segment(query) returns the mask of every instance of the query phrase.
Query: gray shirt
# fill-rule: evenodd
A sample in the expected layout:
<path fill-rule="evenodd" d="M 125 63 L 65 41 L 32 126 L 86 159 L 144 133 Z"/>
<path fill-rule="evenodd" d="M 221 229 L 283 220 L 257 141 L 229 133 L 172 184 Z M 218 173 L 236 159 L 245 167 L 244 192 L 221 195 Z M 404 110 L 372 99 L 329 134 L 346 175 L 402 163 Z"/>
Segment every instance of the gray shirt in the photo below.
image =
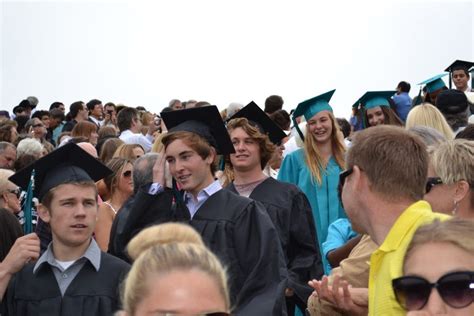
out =
<path fill-rule="evenodd" d="M 90 244 L 85 253 L 66 269 L 63 269 L 54 256 L 52 247 L 52 243 L 50 243 L 47 249 L 38 260 L 33 269 L 34 275 L 42 264 L 49 264 L 53 272 L 56 279 L 62 295 L 63 296 L 71 282 L 72 282 L 87 261 L 89 261 L 97 271 L 100 269 L 101 251 L 94 239 L 91 239 Z"/>

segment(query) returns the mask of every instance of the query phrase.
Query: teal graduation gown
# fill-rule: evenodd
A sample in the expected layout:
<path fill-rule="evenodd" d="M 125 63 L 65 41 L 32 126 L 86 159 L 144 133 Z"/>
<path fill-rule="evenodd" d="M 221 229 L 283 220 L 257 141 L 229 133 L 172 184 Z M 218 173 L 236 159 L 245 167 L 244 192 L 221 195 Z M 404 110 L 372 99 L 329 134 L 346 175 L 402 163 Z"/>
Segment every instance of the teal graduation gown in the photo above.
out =
<path fill-rule="evenodd" d="M 286 156 L 279 171 L 278 180 L 295 184 L 304 192 L 310 203 L 312 209 L 320 250 L 323 249 L 321 244 L 327 240 L 328 228 L 331 223 L 338 219 L 347 217 L 338 196 L 337 189 L 339 182 L 339 174 L 342 170 L 336 162 L 334 158 L 330 158 L 325 170 L 322 174 L 322 181 L 320 185 L 312 176 L 309 168 L 306 164 L 303 149 L 299 149 Z M 321 254 L 323 258 L 323 262 L 326 266 L 327 259 Z"/>

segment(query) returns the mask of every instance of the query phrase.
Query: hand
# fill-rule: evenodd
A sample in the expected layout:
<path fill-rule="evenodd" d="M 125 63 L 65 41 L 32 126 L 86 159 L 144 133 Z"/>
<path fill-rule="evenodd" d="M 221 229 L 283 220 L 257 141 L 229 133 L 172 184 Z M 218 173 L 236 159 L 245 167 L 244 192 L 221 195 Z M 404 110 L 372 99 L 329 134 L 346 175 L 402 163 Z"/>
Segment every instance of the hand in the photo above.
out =
<path fill-rule="evenodd" d="M 152 170 L 153 174 L 153 181 L 154 183 L 158 183 L 163 187 L 161 188 L 165 188 L 166 182 L 165 178 L 165 174 L 166 160 L 165 155 L 164 148 L 159 152 L 159 156 L 156 161 L 154 165 Z"/>
<path fill-rule="evenodd" d="M 155 132 L 159 130 L 160 126 L 160 124 L 155 124 L 155 121 L 154 118 L 148 126 L 148 133 L 149 135 L 153 135 Z"/>
<path fill-rule="evenodd" d="M 33 261 L 38 259 L 40 254 L 40 240 L 35 233 L 32 233 L 21 237 L 17 239 L 2 263 L 5 268 L 7 273 L 12 274 L 17 272 L 22 269 L 24 265 L 33 260 Z"/>

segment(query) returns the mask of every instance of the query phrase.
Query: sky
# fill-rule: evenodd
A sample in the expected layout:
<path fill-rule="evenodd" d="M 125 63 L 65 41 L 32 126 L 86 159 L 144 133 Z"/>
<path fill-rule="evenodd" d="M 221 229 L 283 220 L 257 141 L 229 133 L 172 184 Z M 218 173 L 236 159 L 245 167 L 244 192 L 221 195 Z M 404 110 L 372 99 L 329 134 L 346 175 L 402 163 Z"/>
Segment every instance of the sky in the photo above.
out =
<path fill-rule="evenodd" d="M 411 95 L 415 96 L 419 89 L 416 84 L 441 72 L 455 59 L 474 60 L 474 1 L 458 0 L 432 1 L 427 0 L 343 1 L 222 0 L 126 1 L 0 1 L 0 56 L 1 60 L 0 95 L 0 108 L 10 110 L 28 96 L 38 96 L 40 109 L 48 109 L 51 102 L 60 101 L 68 106 L 77 100 L 87 101 L 93 98 L 133 106 L 143 106 L 157 114 L 171 99 L 207 101 L 223 109 L 233 102 L 246 104 L 253 100 L 263 108 L 266 97 L 273 94 L 281 95 L 285 101 L 284 108 L 289 111 L 300 102 L 333 89 L 337 89 L 331 101 L 336 116 L 349 118 L 352 104 L 367 91 L 394 89 L 400 80 L 412 83 Z"/>

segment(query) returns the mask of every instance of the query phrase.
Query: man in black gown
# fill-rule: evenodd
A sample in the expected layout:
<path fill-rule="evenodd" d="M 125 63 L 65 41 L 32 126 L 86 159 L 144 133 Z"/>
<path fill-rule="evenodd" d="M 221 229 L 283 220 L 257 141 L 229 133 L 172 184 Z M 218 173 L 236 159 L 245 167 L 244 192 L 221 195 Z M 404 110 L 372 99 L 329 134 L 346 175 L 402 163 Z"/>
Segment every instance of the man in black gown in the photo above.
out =
<path fill-rule="evenodd" d="M 287 285 L 287 273 L 283 254 L 277 232 L 264 208 L 256 202 L 222 189 L 221 184 L 213 178 L 216 168 L 217 154 L 227 154 L 233 151 L 233 147 L 216 106 L 204 107 L 161 113 L 169 132 L 163 139 L 164 153 L 153 167 L 153 182 L 141 188 L 137 193 L 124 231 L 128 233 L 127 241 L 146 226 L 174 220 L 187 222 L 200 233 L 205 243 L 218 257 L 227 268 L 234 315 L 286 315 L 286 308 L 284 297 L 284 291 Z M 165 179 L 164 175 L 165 159 L 168 164 L 171 174 L 182 191 L 165 189 Z"/>
<path fill-rule="evenodd" d="M 38 213 L 43 220 L 50 224 L 53 238 L 45 253 L 35 262 L 27 263 L 20 271 L 21 263 L 12 264 L 16 258 L 5 259 L 9 268 L 10 282 L 2 301 L 1 316 L 12 315 L 18 316 L 29 315 L 51 316 L 62 315 L 66 316 L 85 315 L 111 315 L 119 309 L 119 286 L 129 269 L 129 265 L 121 260 L 102 252 L 92 237 L 98 213 L 96 182 L 111 172 L 111 171 L 75 144 L 67 144 L 12 176 L 10 180 L 26 190 L 28 186 L 32 170 L 35 170 L 34 192 L 41 202 L 38 206 Z"/>
<path fill-rule="evenodd" d="M 323 274 L 323 270 L 311 208 L 309 202 L 303 192 L 295 185 L 278 181 L 265 175 L 263 171 L 275 150 L 275 145 L 279 144 L 286 135 L 255 103 L 252 102 L 235 114 L 229 121 L 227 127 L 236 153 L 230 155 L 230 159 L 234 180 L 226 189 L 260 202 L 264 205 L 278 232 L 286 259 L 289 277 L 289 282 L 286 290 L 288 314 L 293 315 L 295 303 L 303 312 L 306 308 L 306 302 L 313 289 L 306 283 L 313 277 L 319 280 Z"/>

